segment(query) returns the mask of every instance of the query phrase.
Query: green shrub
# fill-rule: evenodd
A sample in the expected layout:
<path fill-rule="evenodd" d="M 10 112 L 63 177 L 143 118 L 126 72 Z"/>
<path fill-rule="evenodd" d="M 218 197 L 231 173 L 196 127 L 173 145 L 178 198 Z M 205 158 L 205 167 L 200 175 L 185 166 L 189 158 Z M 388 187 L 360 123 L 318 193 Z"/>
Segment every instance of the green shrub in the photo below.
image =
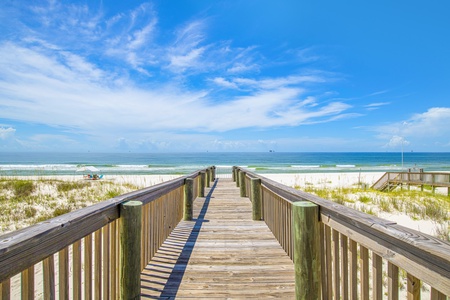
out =
<path fill-rule="evenodd" d="M 29 180 L 17 180 L 12 182 L 12 188 L 14 189 L 15 197 L 17 198 L 21 198 L 29 196 L 34 191 L 35 187 L 34 182 Z"/>
<path fill-rule="evenodd" d="M 67 206 L 61 206 L 63 207 L 58 207 L 54 209 L 53 213 L 53 217 L 55 217 L 71 212 L 71 208 Z"/>
<path fill-rule="evenodd" d="M 450 242 L 450 225 L 446 223 L 443 223 L 436 227 L 436 237 L 443 240 L 447 242 Z"/>
<path fill-rule="evenodd" d="M 336 191 L 333 191 L 331 194 L 331 200 L 336 203 L 338 203 L 344 205 L 347 201 L 347 199 L 344 194 L 342 194 Z"/>
<path fill-rule="evenodd" d="M 392 212 L 392 205 L 390 201 L 385 199 L 381 199 L 378 204 L 381 211 L 388 212 Z"/>
<path fill-rule="evenodd" d="M 365 195 L 360 195 L 358 200 L 363 203 L 368 204 L 366 203 L 370 203 L 372 202 L 372 198 L 369 197 Z"/>
<path fill-rule="evenodd" d="M 361 206 L 360 210 L 365 213 L 368 214 L 372 215 L 377 216 L 377 213 L 374 211 L 372 207 L 369 207 Z"/>
<path fill-rule="evenodd" d="M 74 182 L 62 182 L 58 183 L 57 188 L 58 192 L 68 192 L 75 189 L 81 189 L 91 185 L 89 182 L 82 182 L 76 181 Z"/>
<path fill-rule="evenodd" d="M 118 189 L 112 189 L 114 190 L 109 190 L 107 191 L 105 197 L 106 195 L 107 199 L 116 197 L 122 194 L 122 192 Z"/>
<path fill-rule="evenodd" d="M 448 218 L 448 212 L 446 208 L 442 206 L 435 202 L 426 202 L 425 205 L 424 212 L 426 216 L 435 221 L 441 221 L 439 220 L 446 221 Z"/>
<path fill-rule="evenodd" d="M 28 218 L 32 218 L 36 216 L 37 211 L 34 207 L 30 206 L 29 206 L 24 209 L 25 216 Z"/>

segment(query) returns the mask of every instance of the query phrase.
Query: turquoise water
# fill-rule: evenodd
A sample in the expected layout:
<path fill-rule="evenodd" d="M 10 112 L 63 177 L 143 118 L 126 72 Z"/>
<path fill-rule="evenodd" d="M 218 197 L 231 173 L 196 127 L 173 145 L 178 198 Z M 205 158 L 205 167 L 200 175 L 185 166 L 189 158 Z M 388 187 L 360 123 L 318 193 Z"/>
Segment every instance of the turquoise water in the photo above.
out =
<path fill-rule="evenodd" d="M 194 171 L 208 166 L 215 165 L 220 169 L 233 166 L 244 166 L 258 173 L 295 173 L 318 172 L 367 172 L 398 171 L 402 170 L 402 154 L 390 152 L 364 153 L 327 153 L 323 152 L 309 153 L 264 152 L 254 153 L 219 153 L 208 152 L 204 153 L 0 153 L 0 175 L 71 175 L 78 174 L 77 169 L 84 165 L 91 165 L 97 167 L 102 174 L 188 174 Z M 409 152 L 403 154 L 403 169 L 414 168 L 422 168 L 426 171 L 450 171 L 450 153 L 423 153 Z"/>

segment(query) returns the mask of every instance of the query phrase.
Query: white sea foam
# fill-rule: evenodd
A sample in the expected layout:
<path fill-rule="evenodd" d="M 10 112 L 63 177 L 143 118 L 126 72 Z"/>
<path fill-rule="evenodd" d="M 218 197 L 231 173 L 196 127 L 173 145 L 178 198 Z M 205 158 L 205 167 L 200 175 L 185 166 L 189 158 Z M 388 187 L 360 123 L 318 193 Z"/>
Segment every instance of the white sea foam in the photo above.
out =
<path fill-rule="evenodd" d="M 322 166 L 318 165 L 293 165 L 290 167 L 295 168 L 319 168 Z"/>

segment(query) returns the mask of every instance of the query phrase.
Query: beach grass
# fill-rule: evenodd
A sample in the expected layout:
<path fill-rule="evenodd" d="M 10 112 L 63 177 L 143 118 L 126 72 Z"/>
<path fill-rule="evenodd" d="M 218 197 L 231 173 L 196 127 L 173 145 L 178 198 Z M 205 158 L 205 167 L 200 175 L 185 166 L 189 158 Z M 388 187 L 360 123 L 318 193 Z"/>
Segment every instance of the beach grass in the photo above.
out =
<path fill-rule="evenodd" d="M 0 216 L 0 234 L 20 229 L 72 211 L 81 208 L 112 198 L 125 193 L 139 189 L 141 187 L 125 182 L 99 181 L 88 181 L 82 180 L 72 181 L 53 179 L 44 179 L 40 178 L 35 180 L 8 178 L 0 178 L 0 209 L 2 213 Z"/>
<path fill-rule="evenodd" d="M 391 192 L 382 192 L 371 189 L 364 189 L 356 186 L 351 188 L 343 188 L 327 187 L 323 188 L 312 185 L 306 185 L 301 189 L 297 184 L 296 188 L 315 195 L 369 214 L 382 217 L 387 214 L 397 215 L 401 214 L 407 216 L 412 220 L 418 221 L 423 220 L 429 220 L 433 222 L 434 226 L 434 236 L 446 241 L 450 241 L 450 197 L 442 194 L 434 194 L 426 189 L 424 191 L 416 190 L 403 190 L 399 189 Z"/>
<path fill-rule="evenodd" d="M 148 177 L 144 176 L 117 176 L 112 180 L 105 180 L 91 181 L 72 178 L 66 179 L 57 176 L 53 178 L 35 176 L 34 179 L 10 176 L 0 177 L 0 208 L 2 212 L 0 216 L 0 234 L 16 230 L 114 197 L 119 195 L 174 178 L 175 174 L 169 178 L 161 176 Z M 368 184 L 354 183 L 347 179 L 341 174 L 333 180 L 329 176 L 318 181 L 313 178 L 306 178 L 302 185 L 298 182 L 299 176 L 284 175 L 279 179 L 283 180 L 290 176 L 297 182 L 292 184 L 295 188 L 361 211 L 384 218 L 388 215 L 395 218 L 399 215 L 405 215 L 413 221 L 431 220 L 433 224 L 433 235 L 445 240 L 450 240 L 450 197 L 438 193 L 434 194 L 425 188 L 425 191 L 400 189 L 389 192 L 381 192 L 367 188 Z"/>

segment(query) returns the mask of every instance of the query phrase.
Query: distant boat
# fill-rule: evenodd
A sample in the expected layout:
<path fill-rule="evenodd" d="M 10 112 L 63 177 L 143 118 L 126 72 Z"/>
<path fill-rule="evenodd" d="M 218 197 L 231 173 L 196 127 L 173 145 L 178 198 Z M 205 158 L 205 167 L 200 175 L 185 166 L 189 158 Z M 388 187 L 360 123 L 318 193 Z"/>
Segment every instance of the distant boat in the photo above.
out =
<path fill-rule="evenodd" d="M 273 150 L 269 150 L 269 152 L 276 152 Z"/>

